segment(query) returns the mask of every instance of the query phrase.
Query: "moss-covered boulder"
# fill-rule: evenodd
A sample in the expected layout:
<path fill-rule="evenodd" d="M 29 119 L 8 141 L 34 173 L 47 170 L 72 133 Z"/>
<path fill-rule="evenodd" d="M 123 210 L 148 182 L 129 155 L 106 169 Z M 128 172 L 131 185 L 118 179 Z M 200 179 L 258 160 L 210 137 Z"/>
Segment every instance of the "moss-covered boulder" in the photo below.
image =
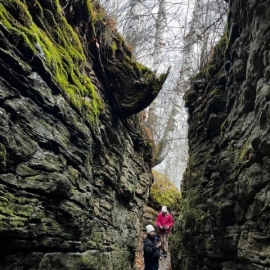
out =
<path fill-rule="evenodd" d="M 154 179 L 154 181 L 150 189 L 149 199 L 149 203 L 152 207 L 158 211 L 160 211 L 161 207 L 164 205 L 168 206 L 169 211 L 179 211 L 179 210 L 181 206 L 181 197 L 180 192 L 177 188 L 165 175 L 160 173 L 156 171 L 153 171 Z"/>

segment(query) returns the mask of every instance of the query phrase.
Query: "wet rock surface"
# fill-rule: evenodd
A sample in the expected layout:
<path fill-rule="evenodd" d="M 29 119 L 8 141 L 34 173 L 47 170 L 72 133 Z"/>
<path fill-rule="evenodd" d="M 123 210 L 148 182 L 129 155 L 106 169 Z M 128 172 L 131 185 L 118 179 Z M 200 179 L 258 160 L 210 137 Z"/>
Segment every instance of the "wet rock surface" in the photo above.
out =
<path fill-rule="evenodd" d="M 230 0 L 230 9 L 228 21 L 228 32 L 223 44 L 217 46 L 214 57 L 210 67 L 194 78 L 194 83 L 186 96 L 186 102 L 189 112 L 189 142 L 190 156 L 182 187 L 182 212 L 175 226 L 172 251 L 172 261 L 173 269 L 189 270 L 232 269 L 270 269 L 269 239 L 270 235 L 269 225 L 270 217 L 269 213 L 270 205 L 269 196 L 270 188 L 269 153 L 269 83 L 270 77 L 269 73 L 270 11 L 269 1 L 262 0 L 256 1 Z"/>
<path fill-rule="evenodd" d="M 135 89 L 144 97 L 147 91 L 153 93 L 153 87 L 157 91 L 147 99 L 148 104 L 162 85 L 162 79 L 155 79 L 150 71 L 143 70 L 151 77 L 149 82 L 133 61 L 127 69 L 123 60 L 126 48 L 124 44 L 116 46 L 115 53 L 106 42 L 108 53 L 103 59 L 104 51 L 98 51 L 96 43 L 93 39 L 101 34 L 105 26 L 97 27 L 98 23 L 92 17 L 91 8 L 97 8 L 96 13 L 100 12 L 100 7 L 90 7 L 92 1 L 68 1 L 65 11 L 57 1 L 0 1 L 0 254 L 0 269 L 10 270 L 53 269 L 123 270 L 134 269 L 136 242 L 140 229 L 139 223 L 152 180 L 151 169 L 151 149 L 143 135 L 135 113 L 143 108 L 136 97 L 133 105 L 124 100 L 121 108 L 121 99 L 114 107 L 111 94 L 118 95 L 116 85 L 121 88 L 121 93 L 125 92 L 125 86 L 118 81 L 114 84 L 106 79 L 113 78 L 113 71 L 108 69 L 126 69 L 121 79 L 133 86 L 126 93 Z M 68 48 L 74 48 L 73 45 L 78 47 L 78 51 L 64 52 Z M 110 30 L 110 43 L 117 35 Z M 60 34 L 64 28 L 68 32 L 64 38 Z M 102 62 L 106 57 L 106 67 L 102 70 Z M 49 58 L 49 52 L 58 54 Z M 50 52 L 50 45 L 54 50 Z"/>

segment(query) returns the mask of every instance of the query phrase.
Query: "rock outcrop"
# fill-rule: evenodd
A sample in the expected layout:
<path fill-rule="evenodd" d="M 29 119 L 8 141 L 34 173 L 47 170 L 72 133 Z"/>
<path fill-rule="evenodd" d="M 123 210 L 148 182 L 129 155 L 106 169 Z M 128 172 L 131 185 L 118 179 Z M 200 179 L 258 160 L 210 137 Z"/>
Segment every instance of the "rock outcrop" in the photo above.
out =
<path fill-rule="evenodd" d="M 175 226 L 176 232 L 173 239 L 172 257 L 173 261 L 173 269 L 190 270 L 222 269 L 226 270 L 239 269 L 270 269 L 270 231 L 269 227 L 270 217 L 270 137 L 269 133 L 270 61 L 270 8 L 269 1 L 261 0 L 235 0 L 230 2 L 228 22 L 228 33 L 217 46 L 211 63 L 194 78 L 193 84 L 186 96 L 186 102 L 189 112 L 189 150 L 190 156 L 182 187 L 182 211 L 180 217 Z"/>
<path fill-rule="evenodd" d="M 143 135 L 136 113 L 148 106 L 158 93 L 166 77 L 166 73 L 158 78 L 148 69 L 135 61 L 130 51 L 114 28 L 113 22 L 109 19 L 96 1 L 84 0 L 59 1 L 55 0 L 0 0 L 0 254 L 0 269 L 10 270 L 51 269 L 125 270 L 133 269 L 135 256 L 136 240 L 140 229 L 139 223 L 148 194 L 152 179 L 151 170 L 151 146 Z"/>

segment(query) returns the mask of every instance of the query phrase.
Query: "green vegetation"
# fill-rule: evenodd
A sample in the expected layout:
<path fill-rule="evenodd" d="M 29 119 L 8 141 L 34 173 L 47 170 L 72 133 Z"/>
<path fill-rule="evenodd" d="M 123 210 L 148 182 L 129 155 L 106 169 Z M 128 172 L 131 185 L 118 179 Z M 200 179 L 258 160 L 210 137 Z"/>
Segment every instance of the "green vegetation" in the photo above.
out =
<path fill-rule="evenodd" d="M 173 183 L 164 175 L 155 171 L 153 171 L 154 178 L 154 182 L 152 186 L 151 185 L 149 200 L 150 204 L 152 204 L 155 209 L 160 210 L 160 209 L 164 204 L 168 207 L 170 211 L 173 210 L 177 210 L 177 212 L 180 208 L 181 196 L 179 191 Z"/>
<path fill-rule="evenodd" d="M 100 254 L 96 252 L 92 253 L 88 252 L 89 253 L 82 253 L 81 255 L 81 259 L 83 263 L 83 265 L 87 266 L 87 268 L 92 267 L 94 267 L 91 269 L 95 269 L 96 267 L 96 266 L 100 265 Z M 80 261 L 80 257 L 78 257 L 79 259 Z M 77 257 L 76 259 L 78 260 Z"/>
<path fill-rule="evenodd" d="M 117 49 L 118 49 L 117 44 L 114 40 L 111 45 L 112 54 L 114 55 Z"/>
<path fill-rule="evenodd" d="M 227 124 L 228 122 L 227 118 L 222 124 L 220 128 L 221 132 L 224 132 Z"/>
<path fill-rule="evenodd" d="M 168 73 L 165 73 L 161 74 L 158 81 L 156 80 L 153 86 L 153 93 L 154 95 L 158 95 L 159 91 L 161 90 L 160 87 L 160 82 L 164 80 L 165 80 L 168 75 Z M 154 74 L 153 76 L 152 74 L 152 78 L 155 78 Z"/>
<path fill-rule="evenodd" d="M 16 215 L 24 217 L 28 217 L 32 214 L 33 210 L 33 207 L 29 204 L 29 200 L 27 198 L 23 197 L 15 198 L 17 197 L 10 193 L 5 193 L 5 195 L 4 196 L 0 196 L 0 200 L 1 204 L 0 209 L 0 213 L 9 216 L 14 216 Z"/>
<path fill-rule="evenodd" d="M 196 201 L 198 197 L 198 193 L 201 192 L 197 189 L 188 189 L 190 190 L 182 191 L 181 211 L 178 217 L 178 219 L 181 223 L 185 224 L 185 227 L 191 229 L 200 221 L 204 220 L 206 216 L 206 212 L 205 214 L 201 209 L 204 208 L 199 206 L 201 205 L 197 205 Z M 190 177 L 186 175 L 185 175 L 184 177 Z"/>
<path fill-rule="evenodd" d="M 93 27 L 95 27 L 95 23 L 98 21 L 103 21 L 105 18 L 106 17 L 104 8 L 97 2 L 96 2 L 94 7 L 92 3 L 94 1 L 89 0 L 85 0 L 86 4 L 86 8 L 89 15 L 89 21 L 91 21 Z"/>
<path fill-rule="evenodd" d="M 211 52 L 212 56 L 208 63 L 197 73 L 192 77 L 190 78 L 193 82 L 194 81 L 202 79 L 209 79 L 215 72 L 217 68 L 217 63 L 223 59 L 224 53 L 225 50 L 228 44 L 229 40 L 226 34 L 227 33 L 225 33 L 216 45 L 212 48 Z M 221 76 L 225 73 L 223 71 L 220 76 Z"/>
<path fill-rule="evenodd" d="M 1 190 L 2 194 L 0 197 L 0 230 L 5 231 L 5 229 L 14 230 L 14 231 L 18 231 L 27 223 L 27 219 L 30 217 L 33 212 L 33 208 L 29 203 L 29 199 L 24 197 L 17 197 L 14 195 L 10 193 L 5 193 Z"/>
<path fill-rule="evenodd" d="M 189 208 L 189 210 L 185 212 L 185 214 L 184 218 L 187 229 L 189 226 L 190 228 L 192 227 L 201 220 L 203 220 L 204 219 L 206 215 L 202 210 L 195 208 Z"/>
<path fill-rule="evenodd" d="M 223 94 L 221 93 L 224 93 L 224 87 L 222 85 L 218 85 L 220 86 L 214 87 L 213 91 L 212 89 L 208 96 L 210 98 L 215 97 L 219 97 Z"/>
<path fill-rule="evenodd" d="M 246 157 L 246 155 L 247 155 L 250 148 L 250 140 L 247 140 L 242 146 L 240 150 L 238 161 L 239 163 L 243 163 L 245 161 Z"/>
<path fill-rule="evenodd" d="M 4 145 L 0 143 L 0 168 L 5 167 L 6 163 L 6 149 Z"/>
<path fill-rule="evenodd" d="M 90 19 L 94 36 L 94 40 L 99 42 L 100 48 L 104 55 L 110 55 L 115 56 L 117 51 L 117 58 L 121 60 L 122 65 L 127 72 L 138 77 L 142 77 L 143 80 L 139 80 L 146 85 L 151 85 L 154 95 L 158 94 L 160 90 L 160 85 L 163 80 L 167 77 L 167 74 L 162 74 L 157 81 L 156 74 L 152 72 L 149 68 L 141 64 L 137 61 L 132 53 L 132 48 L 126 44 L 123 38 L 117 31 L 115 27 L 116 23 L 115 23 L 114 19 L 107 15 L 103 8 L 102 8 L 98 2 L 91 3 L 91 0 L 86 0 L 88 12 L 92 15 Z"/>
<path fill-rule="evenodd" d="M 141 76 L 141 74 L 143 75 L 148 74 L 149 76 L 154 74 L 153 73 L 148 67 L 147 67 L 137 62 L 134 62 L 133 65 L 134 65 L 134 69 L 138 71 L 140 74 Z"/>
<path fill-rule="evenodd" d="M 215 69 L 215 66 L 214 65 L 210 65 L 201 70 L 192 77 L 191 80 L 194 81 L 201 79 L 206 79 L 210 77 Z"/>
<path fill-rule="evenodd" d="M 229 40 L 228 35 L 227 37 L 226 32 L 219 41 L 216 47 L 223 53 L 226 48 L 228 44 Z"/>
<path fill-rule="evenodd" d="M 106 56 L 108 57 L 114 55 L 121 64 L 121 68 L 129 75 L 139 77 L 137 81 L 141 87 L 147 86 L 153 91 L 152 95 L 157 95 L 167 74 L 163 74 L 159 78 L 148 68 L 138 63 L 132 55 L 131 49 L 126 45 L 123 39 L 116 30 L 114 26 L 115 22 L 106 13 L 99 3 L 94 1 L 88 0 L 80 1 L 76 6 L 85 25 L 86 32 L 83 39 L 77 34 L 81 32 L 80 26 L 76 26 L 76 32 L 68 22 L 60 5 L 59 0 L 52 1 L 46 6 L 42 1 L 11 0 L 9 1 L 2 1 L 0 5 L 0 16 L 1 26 L 7 40 L 19 50 L 23 54 L 26 61 L 21 63 L 22 66 L 33 63 L 42 62 L 42 69 L 41 75 L 46 74 L 47 80 L 51 77 L 61 90 L 63 95 L 76 110 L 84 117 L 95 123 L 104 105 L 102 100 L 90 79 L 90 64 L 87 63 L 88 49 L 97 46 L 97 51 L 100 51 L 99 57 L 95 55 L 100 64 L 105 67 L 102 62 Z"/>
<path fill-rule="evenodd" d="M 215 88 L 210 92 L 209 97 L 210 98 L 215 96 L 218 95 L 219 91 L 219 90 L 217 87 Z"/>
<path fill-rule="evenodd" d="M 125 64 L 129 69 L 134 71 L 136 75 L 140 77 L 141 76 L 145 76 L 147 80 L 146 81 L 147 83 L 154 79 L 155 79 L 155 74 L 147 67 L 143 65 L 136 61 L 136 59 L 132 56 L 125 55 L 124 57 L 125 61 Z M 161 77 L 163 75 L 162 73 Z"/>
<path fill-rule="evenodd" d="M 83 115 L 86 115 L 93 123 L 97 118 L 102 108 L 103 104 L 94 87 L 90 79 L 85 73 L 85 69 L 86 59 L 83 51 L 81 42 L 77 34 L 68 23 L 62 13 L 59 0 L 53 1 L 56 12 L 55 16 L 51 13 L 51 18 L 48 22 L 48 16 L 44 17 L 44 13 L 40 4 L 35 0 L 33 5 L 38 11 L 39 19 L 45 29 L 39 28 L 34 22 L 28 10 L 27 6 L 23 1 L 15 0 L 10 0 L 0 5 L 0 19 L 2 24 L 9 32 L 9 39 L 13 44 L 18 44 L 31 51 L 33 56 L 38 55 L 41 59 L 44 66 L 52 75 L 74 107 Z M 89 9 L 92 7 L 90 1 L 86 1 L 89 5 Z M 46 10 L 47 15 L 51 12 Z"/>

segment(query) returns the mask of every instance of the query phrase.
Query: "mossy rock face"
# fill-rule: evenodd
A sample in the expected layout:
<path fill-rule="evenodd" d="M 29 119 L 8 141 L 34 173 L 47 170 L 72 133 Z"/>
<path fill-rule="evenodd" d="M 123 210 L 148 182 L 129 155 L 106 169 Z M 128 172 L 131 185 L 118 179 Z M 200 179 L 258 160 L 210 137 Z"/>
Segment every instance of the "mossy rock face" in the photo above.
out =
<path fill-rule="evenodd" d="M 164 175 L 155 171 L 153 171 L 154 178 L 154 182 L 151 187 L 149 197 L 149 202 L 152 207 L 158 211 L 160 211 L 161 207 L 165 205 L 166 206 L 167 206 L 170 211 L 179 211 L 179 210 L 181 206 L 181 197 L 180 192 L 174 184 Z"/>
<path fill-rule="evenodd" d="M 6 149 L 4 145 L 0 143 L 0 168 L 3 169 L 6 165 Z"/>
<path fill-rule="evenodd" d="M 212 58 L 196 76 L 185 98 L 189 113 L 189 160 L 181 188 L 182 199 L 181 204 L 181 211 L 175 222 L 173 233 L 170 238 L 171 248 L 172 268 L 184 270 L 219 269 L 251 269 L 270 268 L 269 243 L 264 240 L 269 238 L 269 224 L 270 220 L 269 211 L 270 178 L 269 105 L 269 75 L 270 65 L 268 48 L 264 45 L 269 43 L 269 31 L 265 34 L 259 34 L 270 28 L 268 17 L 270 9 L 262 0 L 250 2 L 239 0 L 229 1 L 228 32 L 221 39 L 212 51 Z M 262 22 L 255 26 L 256 21 Z"/>
<path fill-rule="evenodd" d="M 0 4 L 0 18 L 2 25 L 8 33 L 8 40 L 17 42 L 28 51 L 28 57 L 34 58 L 39 57 L 42 62 L 45 72 L 51 73 L 52 78 L 58 85 L 69 100 L 81 113 L 85 113 L 88 118 L 93 122 L 98 116 L 103 106 L 102 101 L 89 77 L 86 70 L 86 59 L 79 36 L 68 23 L 61 10 L 61 7 L 58 0 L 53 2 L 52 5 L 54 15 L 52 11 L 42 7 L 38 2 L 30 3 L 27 1 L 11 0 Z M 38 13 L 31 14 L 30 11 L 38 9 Z"/>
<path fill-rule="evenodd" d="M 156 77 L 152 71 L 138 63 L 114 27 L 98 1 L 0 0 L 0 202 L 0 244 L 1 250 L 0 269 L 55 269 L 130 270 L 134 268 L 136 241 L 140 228 L 140 219 L 147 200 L 152 177 L 151 170 L 151 148 L 146 140 L 138 118 L 135 113 L 145 108 L 158 93 L 166 76 Z"/>

